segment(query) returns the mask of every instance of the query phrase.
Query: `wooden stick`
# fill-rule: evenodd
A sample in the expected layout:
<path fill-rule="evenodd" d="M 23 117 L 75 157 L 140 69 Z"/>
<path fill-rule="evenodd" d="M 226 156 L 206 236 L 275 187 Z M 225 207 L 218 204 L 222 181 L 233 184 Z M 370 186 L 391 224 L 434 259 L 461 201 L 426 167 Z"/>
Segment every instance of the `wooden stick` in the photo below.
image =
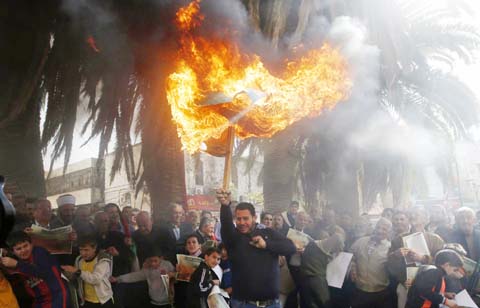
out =
<path fill-rule="evenodd" d="M 228 129 L 228 140 L 227 138 L 228 145 L 227 154 L 226 152 L 225 159 L 224 173 L 223 182 L 223 187 L 224 191 L 229 189 L 230 181 L 231 168 L 233 149 L 235 134 L 234 126 L 230 125 Z"/>

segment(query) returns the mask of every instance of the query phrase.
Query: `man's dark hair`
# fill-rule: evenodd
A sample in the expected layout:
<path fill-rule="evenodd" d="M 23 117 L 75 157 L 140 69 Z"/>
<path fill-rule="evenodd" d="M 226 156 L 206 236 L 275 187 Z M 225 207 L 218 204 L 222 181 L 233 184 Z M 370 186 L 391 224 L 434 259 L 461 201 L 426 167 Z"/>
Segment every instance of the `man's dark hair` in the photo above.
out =
<path fill-rule="evenodd" d="M 20 243 L 27 242 L 32 243 L 31 238 L 28 234 L 23 231 L 13 231 L 8 237 L 6 242 L 9 247 L 12 248 L 16 245 Z"/>
<path fill-rule="evenodd" d="M 209 256 L 214 253 L 219 253 L 217 254 L 221 255 L 221 250 L 217 247 L 210 247 L 206 249 L 204 253 L 205 256 Z"/>
<path fill-rule="evenodd" d="M 45 202 L 46 203 L 48 202 L 51 206 L 51 202 L 46 198 L 37 198 L 36 200 L 35 198 L 34 207 L 35 211 L 39 206 L 41 204 Z"/>
<path fill-rule="evenodd" d="M 241 202 L 236 206 L 235 211 L 243 210 L 247 210 L 252 214 L 250 215 L 255 216 L 255 209 L 253 205 L 253 204 L 246 202 Z"/>
<path fill-rule="evenodd" d="M 119 213 L 121 212 L 119 206 L 117 204 L 113 203 L 109 203 L 105 205 L 104 208 L 105 211 L 110 208 L 114 207 L 117 208 L 117 209 Z"/>
<path fill-rule="evenodd" d="M 263 221 L 263 219 L 264 219 L 266 215 L 271 215 L 273 218 L 273 214 L 269 212 L 262 212 L 260 216 L 261 221 Z"/>
<path fill-rule="evenodd" d="M 219 244 L 218 247 L 218 248 L 220 251 L 224 249 L 227 250 L 226 246 L 223 242 Z"/>
<path fill-rule="evenodd" d="M 299 207 L 299 202 L 297 201 L 291 201 L 290 206 L 290 207 L 294 206 Z"/>
<path fill-rule="evenodd" d="M 452 266 L 457 267 L 461 267 L 463 266 L 463 262 L 461 257 L 456 251 L 449 249 L 443 249 L 438 252 L 435 256 L 435 266 L 439 267 L 444 264 L 448 263 Z"/>
<path fill-rule="evenodd" d="M 78 247 L 86 246 L 88 245 L 94 247 L 98 246 L 97 245 L 97 239 L 95 235 L 86 235 L 79 237 L 77 243 L 78 243 Z"/>
<path fill-rule="evenodd" d="M 36 202 L 37 198 L 33 197 L 29 197 L 25 199 L 25 203 L 34 204 Z"/>
<path fill-rule="evenodd" d="M 190 238 L 196 238 L 199 244 L 202 240 L 198 234 L 194 233 L 186 237 L 184 245 L 185 247 L 187 242 Z"/>

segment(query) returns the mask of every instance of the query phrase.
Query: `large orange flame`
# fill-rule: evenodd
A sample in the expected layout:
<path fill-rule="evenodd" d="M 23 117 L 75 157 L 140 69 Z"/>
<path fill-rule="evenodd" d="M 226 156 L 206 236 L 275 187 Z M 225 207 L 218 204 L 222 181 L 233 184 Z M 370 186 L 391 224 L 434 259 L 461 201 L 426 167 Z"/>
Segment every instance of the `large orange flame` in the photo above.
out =
<path fill-rule="evenodd" d="M 236 135 L 241 138 L 254 137 L 269 137 L 303 118 L 319 116 L 324 109 L 333 108 L 337 103 L 347 97 L 351 86 L 347 73 L 347 63 L 338 51 L 327 44 L 319 49 L 309 51 L 302 58 L 292 61 L 287 61 L 282 73 L 274 77 L 265 67 L 257 55 L 242 54 L 235 44 L 215 38 L 206 38 L 193 35 L 193 30 L 200 25 L 204 17 L 200 13 L 200 0 L 195 0 L 177 12 L 177 26 L 183 34 L 180 42 L 182 46 L 175 63 L 175 71 L 167 79 L 167 97 L 184 149 L 191 153 L 197 152 L 203 143 L 211 138 L 219 139 L 230 123 L 234 123 Z"/>

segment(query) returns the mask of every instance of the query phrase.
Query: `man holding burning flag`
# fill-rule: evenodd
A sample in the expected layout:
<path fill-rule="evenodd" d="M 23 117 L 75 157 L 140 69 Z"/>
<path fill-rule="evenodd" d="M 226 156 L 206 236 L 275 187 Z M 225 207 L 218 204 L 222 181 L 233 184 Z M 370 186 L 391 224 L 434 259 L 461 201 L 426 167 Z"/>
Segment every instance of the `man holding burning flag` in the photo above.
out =
<path fill-rule="evenodd" d="M 232 271 L 232 307 L 244 308 L 259 307 L 275 308 L 280 307 L 279 296 L 279 272 L 278 257 L 282 255 L 287 256 L 294 254 L 296 250 L 294 243 L 272 229 L 261 229 L 256 223 L 255 209 L 252 204 L 244 202 L 239 203 L 235 209 L 235 219 L 236 225 L 233 224 L 232 213 L 230 209 L 231 202 L 230 197 L 230 192 L 220 189 L 217 192 L 217 197 L 221 205 L 220 217 L 222 225 L 221 234 L 231 259 Z"/>

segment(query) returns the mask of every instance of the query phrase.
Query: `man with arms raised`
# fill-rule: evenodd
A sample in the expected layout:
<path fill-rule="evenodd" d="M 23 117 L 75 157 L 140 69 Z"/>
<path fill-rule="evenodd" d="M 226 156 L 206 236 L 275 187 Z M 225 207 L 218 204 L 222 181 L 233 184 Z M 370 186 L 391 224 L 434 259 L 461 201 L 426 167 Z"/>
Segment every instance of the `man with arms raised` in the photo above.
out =
<path fill-rule="evenodd" d="M 251 308 L 258 307 L 275 308 L 280 307 L 279 298 L 279 273 L 278 256 L 283 255 L 291 255 L 296 252 L 296 248 L 290 240 L 271 229 L 262 229 L 257 227 L 255 210 L 252 204 L 244 202 L 239 203 L 235 209 L 235 226 L 232 218 L 230 192 L 221 189 L 217 191 L 217 197 L 221 205 L 221 212 L 220 216 L 222 226 L 221 231 L 222 239 L 226 246 L 231 260 L 232 272 L 232 285 L 233 291 L 231 304 L 233 308 Z"/>

